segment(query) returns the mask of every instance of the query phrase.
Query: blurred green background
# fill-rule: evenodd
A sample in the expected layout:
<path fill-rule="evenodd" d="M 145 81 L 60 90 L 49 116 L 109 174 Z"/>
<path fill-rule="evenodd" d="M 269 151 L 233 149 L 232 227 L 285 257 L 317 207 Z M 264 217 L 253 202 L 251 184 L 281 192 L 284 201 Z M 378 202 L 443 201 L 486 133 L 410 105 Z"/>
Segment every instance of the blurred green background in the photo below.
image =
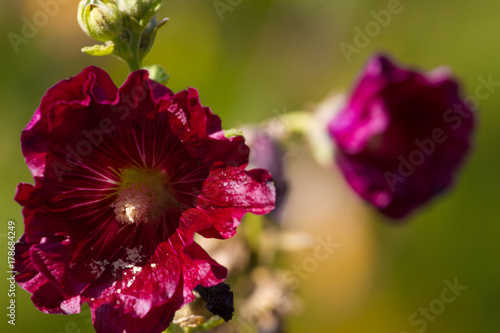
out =
<path fill-rule="evenodd" d="M 474 150 L 455 188 L 401 225 L 396 225 L 382 219 L 357 201 L 334 170 L 321 169 L 310 160 L 306 152 L 298 150 L 289 157 L 289 175 L 292 185 L 288 227 L 321 235 L 329 235 L 342 246 L 302 282 L 298 291 L 304 302 L 302 311 L 290 317 L 287 327 L 288 332 L 332 332 L 347 333 L 376 332 L 411 333 L 415 332 L 500 333 L 500 208 L 499 145 L 500 141 L 500 91 L 495 91 L 479 105 L 479 123 Z M 369 55 L 374 51 L 385 50 L 403 62 L 427 69 L 447 64 L 463 82 L 465 95 L 474 95 L 480 75 L 500 82 L 498 59 L 500 52 L 500 3 L 492 0 L 476 2 L 464 0 L 448 1 L 403 0 L 401 12 L 392 16 L 390 23 L 347 61 L 339 46 L 342 42 L 354 44 L 355 27 L 362 29 L 374 18 L 371 12 L 387 9 L 388 1 L 348 0 L 263 0 L 221 1 L 233 8 L 220 16 L 211 0 L 165 0 L 161 15 L 172 18 L 160 33 L 146 64 L 161 63 L 171 76 L 169 87 L 175 92 L 190 86 L 200 90 L 202 103 L 221 116 L 225 129 L 275 116 L 273 109 L 297 110 L 320 101 L 333 90 L 342 91 L 347 89 Z M 126 65 L 112 58 L 93 58 L 80 53 L 81 47 L 93 44 L 79 29 L 75 18 L 78 1 L 46 0 L 0 0 L 0 143 L 0 202 L 1 272 L 0 292 L 2 296 L 0 330 L 4 332 L 92 332 L 89 314 L 69 316 L 45 315 L 35 309 L 26 291 L 17 288 L 16 327 L 7 324 L 7 221 L 14 219 L 18 238 L 23 230 L 21 207 L 13 201 L 16 183 L 33 181 L 21 154 L 19 137 L 47 89 L 61 79 L 77 74 L 86 66 L 94 64 L 107 70 L 118 85 L 126 79 Z M 447 281 L 456 279 L 468 288 L 424 327 L 410 323 L 409 316 L 439 299 Z M 10 32 L 21 35 L 26 20 L 33 22 L 34 17 L 41 26 L 15 50 L 7 37 Z M 58 6 L 45 23 L 43 19 L 44 4 L 56 1 Z M 312 253 L 287 258 L 290 265 L 299 264 Z"/>

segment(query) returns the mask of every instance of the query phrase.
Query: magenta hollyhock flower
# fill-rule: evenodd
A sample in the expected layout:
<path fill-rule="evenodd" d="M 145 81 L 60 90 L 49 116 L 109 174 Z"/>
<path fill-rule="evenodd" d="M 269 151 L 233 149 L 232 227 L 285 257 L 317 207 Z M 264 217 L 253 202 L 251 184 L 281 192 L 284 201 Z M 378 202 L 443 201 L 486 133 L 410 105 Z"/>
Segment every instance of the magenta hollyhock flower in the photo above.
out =
<path fill-rule="evenodd" d="M 474 125 L 474 115 L 470 107 L 460 95 L 458 84 L 447 70 L 441 69 L 428 73 L 421 73 L 415 70 L 400 67 L 384 56 L 374 56 L 368 63 L 360 77 L 346 106 L 329 124 L 329 132 L 337 145 L 336 160 L 351 187 L 363 198 L 372 204 L 384 214 L 392 218 L 402 218 L 450 186 L 459 167 L 470 148 L 470 141 Z"/>
<path fill-rule="evenodd" d="M 23 154 L 35 180 L 35 185 L 20 183 L 15 198 L 23 207 L 25 232 L 16 246 L 16 278 L 20 286 L 30 292 L 35 306 L 45 313 L 69 314 L 78 313 L 83 302 L 89 303 L 96 332 L 161 332 L 168 326 L 176 310 L 194 299 L 192 290 L 199 285 L 206 287 L 217 285 L 226 278 L 226 269 L 214 261 L 193 239 L 195 232 L 207 237 L 224 239 L 233 236 L 244 213 L 266 214 L 274 208 L 275 192 L 269 172 L 259 169 L 246 171 L 249 150 L 241 136 L 225 138 L 219 118 L 201 104 L 196 89 L 190 89 L 174 94 L 168 88 L 148 79 L 147 71 L 134 71 L 119 90 L 113 83 L 107 73 L 97 67 L 88 67 L 80 74 L 49 89 L 21 137 Z"/>

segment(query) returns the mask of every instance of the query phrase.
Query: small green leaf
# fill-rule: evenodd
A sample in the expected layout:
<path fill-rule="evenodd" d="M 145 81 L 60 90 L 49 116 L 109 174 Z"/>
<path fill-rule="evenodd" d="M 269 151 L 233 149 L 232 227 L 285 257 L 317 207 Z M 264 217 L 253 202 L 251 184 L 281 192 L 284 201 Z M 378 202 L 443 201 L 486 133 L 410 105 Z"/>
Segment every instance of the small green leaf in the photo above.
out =
<path fill-rule="evenodd" d="M 243 132 L 239 129 L 230 129 L 228 130 L 224 130 L 224 134 L 227 139 L 230 139 L 237 136 L 243 136 Z"/>
<path fill-rule="evenodd" d="M 209 330 L 214 328 L 220 325 L 225 323 L 224 319 L 218 316 L 214 316 L 197 328 L 200 330 Z"/>
<path fill-rule="evenodd" d="M 104 56 L 113 54 L 114 48 L 114 44 L 112 43 L 108 43 L 110 44 L 100 45 L 96 45 L 82 48 L 82 52 L 92 56 Z"/>
<path fill-rule="evenodd" d="M 150 79 L 160 83 L 166 85 L 169 79 L 169 76 L 161 66 L 157 65 L 151 65 L 153 66 L 148 66 L 144 68 L 149 71 L 149 77 Z"/>

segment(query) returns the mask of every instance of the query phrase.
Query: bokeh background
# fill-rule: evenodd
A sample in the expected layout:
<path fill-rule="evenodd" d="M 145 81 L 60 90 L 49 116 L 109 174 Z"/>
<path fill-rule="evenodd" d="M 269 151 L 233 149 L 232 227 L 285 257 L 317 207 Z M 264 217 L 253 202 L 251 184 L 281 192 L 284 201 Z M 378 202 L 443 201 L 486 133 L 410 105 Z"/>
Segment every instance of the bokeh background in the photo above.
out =
<path fill-rule="evenodd" d="M 285 228 L 330 238 L 341 246 L 300 283 L 298 292 L 304 303 L 301 311 L 289 317 L 288 332 L 389 333 L 417 332 L 500 333 L 500 208 L 499 146 L 500 140 L 500 89 L 480 103 L 475 148 L 453 189 L 403 223 L 395 224 L 380 217 L 355 197 L 334 168 L 327 169 L 317 166 L 305 148 L 295 147 L 287 157 L 287 172 L 292 189 L 285 215 Z M 339 45 L 343 42 L 353 45 L 357 27 L 364 30 L 366 24 L 374 19 L 371 12 L 387 9 L 388 0 L 265 0 L 219 1 L 233 8 L 219 15 L 212 0 L 165 0 L 161 14 L 172 18 L 160 33 L 146 64 L 161 63 L 171 76 L 169 87 L 176 92 L 189 86 L 199 88 L 202 102 L 221 116 L 225 129 L 275 116 L 275 110 L 300 110 L 321 102 L 331 91 L 347 91 L 371 52 L 383 50 L 410 64 L 429 70 L 446 63 L 463 83 L 465 95 L 474 95 L 480 75 L 500 82 L 500 26 L 498 1 L 456 1 L 401 0 L 402 12 L 391 17 L 391 22 L 347 61 Z M 21 154 L 19 137 L 47 89 L 61 79 L 77 74 L 86 66 L 94 64 L 107 70 L 119 86 L 128 73 L 125 64 L 111 58 L 93 58 L 80 52 L 81 47 L 94 43 L 80 31 L 76 21 L 77 0 L 0 0 L 0 242 L 0 295 L 0 332 L 76 333 L 93 332 L 87 308 L 83 315 L 63 316 L 41 314 L 32 304 L 28 293 L 18 287 L 16 298 L 16 327 L 7 324 L 7 221 L 14 219 L 18 238 L 23 232 L 21 208 L 13 199 L 16 183 L 33 181 Z M 410 324 L 409 316 L 439 299 L 447 280 L 452 282 L 456 279 L 468 288 L 426 326 Z M 15 51 L 8 37 L 11 32 L 21 36 L 26 19 L 32 23 L 50 1 L 58 6 L 32 36 Z M 300 265 L 313 251 L 285 258 L 283 268 Z"/>

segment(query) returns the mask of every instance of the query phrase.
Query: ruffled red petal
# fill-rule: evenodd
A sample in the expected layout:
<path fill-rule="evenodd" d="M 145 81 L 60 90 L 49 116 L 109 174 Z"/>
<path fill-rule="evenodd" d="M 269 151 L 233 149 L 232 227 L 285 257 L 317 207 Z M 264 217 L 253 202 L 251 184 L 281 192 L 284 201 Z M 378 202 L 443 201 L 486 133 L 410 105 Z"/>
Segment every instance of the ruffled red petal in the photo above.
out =
<path fill-rule="evenodd" d="M 234 167 L 230 167 L 222 170 L 212 171 L 205 183 L 203 189 L 197 200 L 198 206 L 202 211 L 206 213 L 205 217 L 210 220 L 211 227 L 200 232 L 200 234 L 206 237 L 223 238 L 228 238 L 233 236 L 243 216 L 246 212 L 250 212 L 261 215 L 269 213 L 274 207 L 276 192 L 270 175 L 267 171 L 260 169 L 256 169 L 249 171 Z"/>

